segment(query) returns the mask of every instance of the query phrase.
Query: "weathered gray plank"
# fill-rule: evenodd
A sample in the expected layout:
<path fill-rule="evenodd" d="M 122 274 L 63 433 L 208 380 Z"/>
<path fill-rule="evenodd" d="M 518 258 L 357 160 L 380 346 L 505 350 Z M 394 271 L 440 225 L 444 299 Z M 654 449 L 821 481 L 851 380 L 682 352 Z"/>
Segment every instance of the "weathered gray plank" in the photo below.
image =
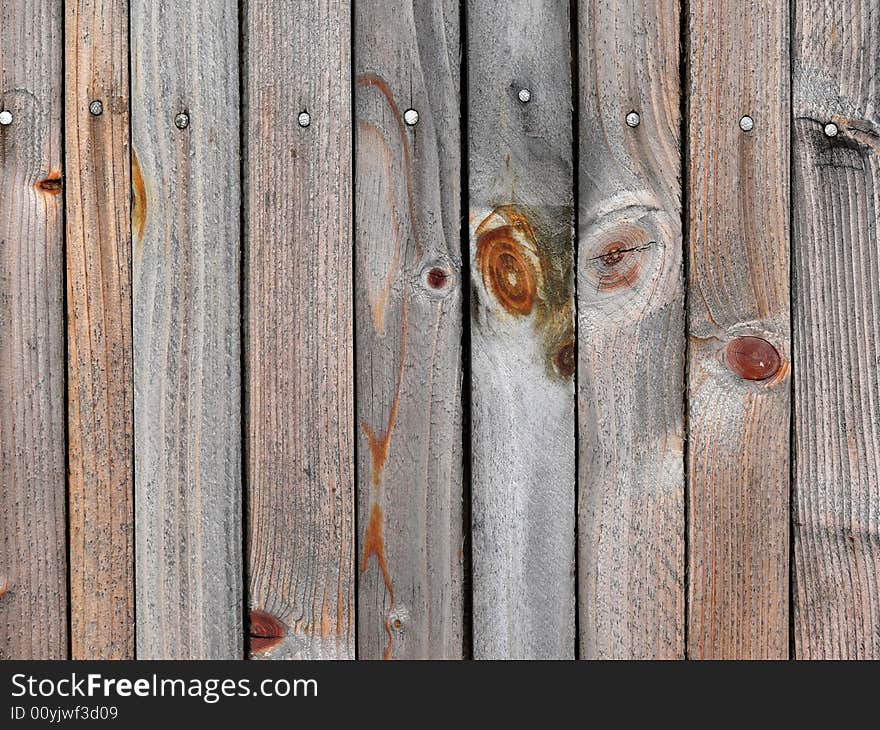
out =
<path fill-rule="evenodd" d="M 788 654 L 789 447 L 790 361 L 789 302 L 789 2 L 763 2 L 721 5 L 711 0 L 693 0 L 689 5 L 688 121 L 689 255 L 689 325 L 688 422 L 689 566 L 688 653 L 691 658 L 783 658 Z M 739 121 L 746 114 L 754 120 L 754 129 L 743 132 Z"/>
<path fill-rule="evenodd" d="M 61 194 L 62 114 L 62 5 L 51 0 L 18 0 L 0 5 L 0 110 L 12 114 L 11 124 L 0 126 L 0 379 L 0 659 L 64 659 L 67 653 L 67 586 L 65 518 L 65 470 L 63 302 L 63 198 Z"/>
<path fill-rule="evenodd" d="M 680 117 L 678 0 L 655 0 L 644 3 L 604 1 L 579 5 L 580 115 L 578 276 L 579 516 L 580 647 L 583 658 L 679 658 L 684 656 L 684 497 L 683 418 L 685 331 L 683 302 L 679 123 Z M 632 128 L 625 120 L 633 111 L 639 115 Z"/>
<path fill-rule="evenodd" d="M 880 207 L 880 124 L 876 106 L 880 93 L 880 2 L 873 0 L 839 3 L 803 0 L 795 13 L 793 72 L 793 238 L 794 242 L 795 443 L 793 628 L 797 658 L 880 659 L 880 395 L 880 250 L 878 246 Z M 837 136 L 826 136 L 825 125 L 836 124 Z"/>
<path fill-rule="evenodd" d="M 355 200 L 356 290 L 358 457 L 359 546 L 358 639 L 359 658 L 462 658 L 462 584 L 461 323 L 459 67 L 459 7 L 457 1 L 409 0 L 364 0 L 355 4 L 356 132 Z M 416 126 L 408 126 L 402 116 L 411 107 L 420 113 Z"/>
<path fill-rule="evenodd" d="M 237 3 L 232 0 L 181 3 L 170 0 L 131 0 L 132 97 L 137 100 L 132 109 L 133 254 L 137 609 L 137 650 L 139 658 L 240 658 L 242 654 L 241 477 L 239 273 L 239 112 Z M 175 125 L 176 116 L 187 113 L 190 124 L 182 130 Z"/>
<path fill-rule="evenodd" d="M 68 299 L 68 431 L 71 636 L 71 654 L 74 659 L 134 659 L 133 467 L 130 198 L 128 0 L 78 0 L 68 3 L 66 18 L 65 156 L 66 160 L 66 244 Z M 102 104 L 96 115 L 88 107 L 95 102 Z"/>
<path fill-rule="evenodd" d="M 574 656 L 575 432 L 574 415 L 573 246 L 572 100 L 568 3 L 537 3 L 521 0 L 495 4 L 470 0 L 467 7 L 468 131 L 470 222 L 472 365 L 473 646 L 475 658 L 563 658 Z M 521 89 L 530 92 L 530 101 L 519 100 Z"/>
<path fill-rule="evenodd" d="M 353 347 L 352 342 L 350 5 L 340 0 L 277 2 L 270 0 L 248 0 L 244 13 L 246 142 L 245 155 L 246 316 L 248 527 L 252 653 L 273 658 L 354 658 L 354 628 Z M 311 125 L 299 127 L 298 114 L 308 111 Z"/>

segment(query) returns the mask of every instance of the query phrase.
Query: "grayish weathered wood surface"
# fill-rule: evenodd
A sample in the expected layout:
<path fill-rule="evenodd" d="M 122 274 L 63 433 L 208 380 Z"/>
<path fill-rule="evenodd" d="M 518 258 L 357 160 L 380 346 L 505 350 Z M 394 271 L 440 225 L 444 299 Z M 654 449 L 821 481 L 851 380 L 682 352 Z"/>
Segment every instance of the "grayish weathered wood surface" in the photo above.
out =
<path fill-rule="evenodd" d="M 64 659 L 67 653 L 67 585 L 65 507 L 64 340 L 62 148 L 62 6 L 52 0 L 19 0 L 0 4 L 0 110 L 12 113 L 12 124 L 0 127 L 0 375 L 0 659 Z"/>
<path fill-rule="evenodd" d="M 793 48 L 793 189 L 795 396 L 795 442 L 793 631 L 797 658 L 836 659 L 880 659 L 880 338 L 880 155 L 880 75 L 880 1 L 833 3 L 809 0 L 798 3 Z M 836 137 L 825 136 L 824 127 L 831 122 L 839 129 Z"/>
<path fill-rule="evenodd" d="M 244 17 L 245 165 L 247 440 L 248 525 L 252 653 L 271 658 L 355 658 L 354 558 L 354 508 L 351 187 L 352 145 L 350 6 L 341 0 L 281 2 L 248 0 Z M 298 114 L 308 111 L 311 125 L 299 127 Z"/>
<path fill-rule="evenodd" d="M 364 659 L 461 658 L 463 649 L 462 556 L 461 349 L 462 311 L 460 215 L 459 6 L 454 0 L 438 3 L 431 0 L 365 0 L 355 4 L 356 133 L 355 196 L 355 280 L 356 302 L 359 527 L 358 657 Z M 420 114 L 416 126 L 407 126 L 403 113 L 412 107 Z"/>
<path fill-rule="evenodd" d="M 473 646 L 475 658 L 567 658 L 575 654 L 575 430 L 574 407 L 572 92 L 570 68 L 570 21 L 567 3 L 537 3 L 521 0 L 499 4 L 467 1 L 468 103 L 472 361 Z M 531 93 L 527 103 L 518 98 L 523 89 Z"/>
<path fill-rule="evenodd" d="M 137 657 L 141 658 L 240 658 L 243 654 L 241 541 L 240 252 L 238 17 L 234 0 L 180 3 L 169 0 L 131 0 L 132 98 L 139 101 L 132 108 L 133 259 L 135 420 Z M 187 113 L 190 124 L 182 130 L 174 124 L 177 114 Z"/>
<path fill-rule="evenodd" d="M 684 490 L 683 421 L 685 330 L 683 305 L 680 166 L 679 9 L 677 0 L 655 0 L 645 3 L 606 1 L 579 6 L 580 138 L 578 267 L 579 508 L 580 647 L 583 658 L 681 658 L 684 654 Z M 634 111 L 639 115 L 638 127 L 627 126 L 626 116 Z"/>
<path fill-rule="evenodd" d="M 65 106 L 68 399 L 68 426 L 71 656 L 75 659 L 134 659 L 133 404 L 131 317 L 131 285 L 128 0 L 77 0 L 66 5 L 66 77 Z M 100 115 L 90 114 L 89 105 L 96 100 L 103 106 Z"/>
<path fill-rule="evenodd" d="M 790 367 L 789 290 L 789 7 L 787 1 L 721 5 L 711 0 L 693 0 L 689 5 L 688 113 L 689 263 L 689 384 L 688 413 L 689 576 L 688 651 L 691 658 L 785 658 L 788 652 L 789 448 Z M 754 129 L 744 133 L 739 122 L 745 114 L 754 120 Z"/>

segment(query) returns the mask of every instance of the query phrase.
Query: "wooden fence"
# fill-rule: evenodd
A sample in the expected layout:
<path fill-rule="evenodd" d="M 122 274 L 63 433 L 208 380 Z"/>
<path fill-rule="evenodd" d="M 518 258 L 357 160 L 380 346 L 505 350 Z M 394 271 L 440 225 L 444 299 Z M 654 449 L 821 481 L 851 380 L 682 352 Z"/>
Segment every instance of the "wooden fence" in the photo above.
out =
<path fill-rule="evenodd" d="M 880 658 L 880 0 L 595 0 L 200 0 L 0 0 L 0 656 L 55 658 L 563 658 Z"/>

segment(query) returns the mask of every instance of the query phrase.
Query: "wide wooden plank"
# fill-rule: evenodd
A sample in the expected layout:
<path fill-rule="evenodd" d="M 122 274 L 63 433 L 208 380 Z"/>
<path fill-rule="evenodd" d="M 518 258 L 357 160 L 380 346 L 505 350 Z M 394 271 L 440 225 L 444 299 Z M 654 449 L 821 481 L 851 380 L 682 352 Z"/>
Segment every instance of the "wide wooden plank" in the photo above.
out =
<path fill-rule="evenodd" d="M 839 3 L 806 0 L 798 4 L 793 31 L 793 234 L 794 246 L 795 440 L 793 632 L 797 658 L 880 659 L 880 347 L 880 224 L 880 120 L 877 115 L 880 81 L 875 71 L 880 63 L 880 2 L 873 0 Z"/>
<path fill-rule="evenodd" d="M 574 403 L 572 94 L 570 67 L 570 24 L 568 3 L 539 3 L 523 0 L 495 4 L 469 0 L 467 7 L 468 120 L 472 355 L 473 652 L 476 658 L 573 658 L 575 651 L 575 430 Z"/>
<path fill-rule="evenodd" d="M 65 21 L 66 84 L 65 95 L 66 221 L 68 368 L 68 425 L 71 655 L 75 659 L 134 659 L 133 402 L 131 321 L 131 278 L 128 15 L 128 0 L 78 0 L 68 3 Z"/>
<path fill-rule="evenodd" d="M 355 200 L 355 291 L 356 301 L 359 537 L 358 646 L 360 658 L 461 658 L 463 650 L 462 555 L 461 348 L 462 320 L 460 188 L 459 9 L 458 1 L 364 0 L 355 4 L 356 133 Z M 418 112 L 417 124 L 410 126 L 403 118 L 408 109 Z"/>
<path fill-rule="evenodd" d="M 688 117 L 688 282 L 689 286 L 688 459 L 689 528 L 688 653 L 691 658 L 782 658 L 788 654 L 789 453 L 790 395 L 789 244 L 789 2 L 761 2 L 719 5 L 711 0 L 689 2 Z"/>
<path fill-rule="evenodd" d="M 682 266 L 680 160 L 679 0 L 653 0 L 643 3 L 604 0 L 580 5 L 578 21 L 580 100 L 578 259 L 579 557 L 580 645 L 582 658 L 680 658 L 684 656 L 684 491 L 683 418 L 685 335 Z"/>
<path fill-rule="evenodd" d="M 249 500 L 248 531 L 252 655 L 274 658 L 354 658 L 354 522 L 352 253 L 350 5 L 339 0 L 279 2 L 275 0 L 248 0 L 244 22 L 244 104 L 246 119 L 245 163 L 247 479 Z"/>
<path fill-rule="evenodd" d="M 139 658 L 239 658 L 243 655 L 242 596 L 240 337 L 239 307 L 240 249 L 238 18 L 235 0 L 209 0 L 193 4 L 164 0 L 131 0 L 132 98 L 139 100 L 132 108 L 133 253 L 137 614 L 137 651 Z"/>
<path fill-rule="evenodd" d="M 0 4 L 0 111 L 6 112 L 0 120 L 0 271 L 0 659 L 64 659 L 67 654 L 67 584 L 65 511 L 64 340 L 62 145 L 62 5 L 54 0 L 19 0 Z"/>

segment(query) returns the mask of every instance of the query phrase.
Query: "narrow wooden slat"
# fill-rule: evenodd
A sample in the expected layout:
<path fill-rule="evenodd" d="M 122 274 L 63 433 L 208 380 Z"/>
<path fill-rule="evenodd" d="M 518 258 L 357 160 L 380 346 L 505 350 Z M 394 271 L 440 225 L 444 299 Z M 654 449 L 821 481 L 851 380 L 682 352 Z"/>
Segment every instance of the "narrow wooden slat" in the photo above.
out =
<path fill-rule="evenodd" d="M 795 395 L 796 473 L 795 482 L 793 622 L 797 658 L 880 659 L 880 340 L 880 118 L 876 112 L 880 92 L 880 2 L 873 0 L 839 3 L 806 0 L 798 3 L 793 48 L 793 188 Z M 826 124 L 836 124 L 837 136 L 825 135 Z"/>
<path fill-rule="evenodd" d="M 790 393 L 789 248 L 789 8 L 787 2 L 717 3 L 710 0 L 692 0 L 689 5 L 688 74 L 689 308 L 688 439 L 689 562 L 688 653 L 691 658 L 781 658 L 788 654 L 789 449 Z M 744 132 L 739 124 L 744 114 L 753 118 L 754 129 Z"/>
<path fill-rule="evenodd" d="M 128 0 L 79 0 L 67 4 L 66 23 L 65 155 L 66 159 L 66 251 L 68 298 L 68 423 L 71 649 L 73 659 L 134 659 L 133 446 L 133 407 L 132 378 L 128 11 Z M 93 114 L 88 107 L 96 101 L 102 105 Z"/>
<path fill-rule="evenodd" d="M 568 3 L 537 3 L 522 0 L 500 3 L 469 1 L 467 6 L 468 126 L 470 222 L 472 361 L 473 648 L 476 658 L 573 658 L 575 646 L 575 440 L 574 401 L 572 100 Z M 520 91 L 531 93 L 528 101 L 519 100 Z"/>
<path fill-rule="evenodd" d="M 0 4 L 0 110 L 12 113 L 12 124 L 0 127 L 0 373 L 0 659 L 64 659 L 67 653 L 67 585 L 65 517 L 64 337 L 62 147 L 62 5 L 54 0 L 19 0 Z"/>
<path fill-rule="evenodd" d="M 249 495 L 248 528 L 252 653 L 273 658 L 354 658 L 354 510 L 351 186 L 351 106 L 350 5 L 342 0 L 279 2 L 271 0 L 248 0 L 244 22 L 246 144 L 245 155 L 247 482 Z M 301 112 L 310 114 L 309 126 L 299 126 Z"/>
<path fill-rule="evenodd" d="M 355 204 L 358 453 L 359 549 L 358 638 L 359 658 L 462 658 L 462 618 L 461 290 L 459 79 L 459 6 L 454 0 L 439 4 L 422 0 L 364 0 L 355 4 L 356 131 Z M 403 114 L 412 107 L 420 114 L 416 126 L 407 126 Z"/>
<path fill-rule="evenodd" d="M 133 253 L 137 614 L 137 651 L 139 658 L 241 658 L 242 652 L 240 323 L 239 318 L 240 246 L 238 30 L 237 1 L 228 0 L 182 3 L 171 0 L 131 0 L 132 112 Z M 183 130 L 175 125 L 176 116 L 186 113 L 190 122 Z"/>
<path fill-rule="evenodd" d="M 678 0 L 628 2 L 606 1 L 579 4 L 580 115 L 578 276 L 579 408 L 579 581 L 581 657 L 587 658 L 680 658 L 684 656 L 684 500 L 683 415 L 685 338 L 681 232 L 679 40 Z"/>

